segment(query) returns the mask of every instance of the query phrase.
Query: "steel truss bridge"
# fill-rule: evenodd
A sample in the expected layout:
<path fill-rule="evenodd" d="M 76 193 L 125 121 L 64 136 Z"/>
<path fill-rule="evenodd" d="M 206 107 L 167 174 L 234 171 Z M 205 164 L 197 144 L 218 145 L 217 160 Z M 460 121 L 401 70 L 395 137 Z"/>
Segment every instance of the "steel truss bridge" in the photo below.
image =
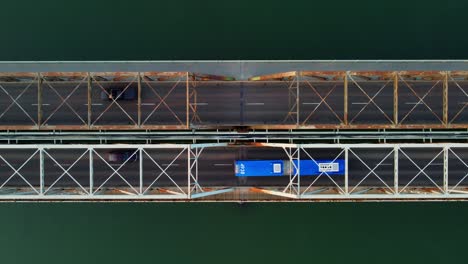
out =
<path fill-rule="evenodd" d="M 468 200 L 468 61 L 144 61 L 122 62 L 0 62 L 0 192 L 0 201 L 237 201 L 373 201 Z M 234 161 L 238 159 L 277 159 L 293 161 L 328 159 L 345 159 L 345 176 L 333 176 L 324 172 L 317 176 L 300 176 L 299 172 L 281 177 L 234 177 Z M 117 150 L 132 154 L 122 162 L 110 162 L 108 154 Z M 128 99 L 126 93 L 135 93 L 134 98 Z"/>
<path fill-rule="evenodd" d="M 467 61 L 399 62 L 294 62 L 158 62 L 82 63 L 1 63 L 0 69 L 0 128 L 6 130 L 108 130 L 112 129 L 127 130 L 149 129 L 154 130 L 206 129 L 226 128 L 242 126 L 257 129 L 385 129 L 428 128 L 437 129 L 466 128 L 468 124 L 468 80 Z M 135 100 L 124 100 L 124 93 L 131 90 L 135 91 Z M 111 89 L 119 89 L 119 94 L 109 99 Z"/>
<path fill-rule="evenodd" d="M 96 200 L 227 201 L 253 201 L 366 200 L 463 200 L 468 198 L 468 144 L 441 143 L 435 144 L 306 144 L 258 143 L 247 145 L 239 145 L 224 143 L 204 144 L 148 144 L 138 145 L 126 144 L 114 145 L 0 145 L 1 173 L 0 200 Z M 233 158 L 255 159 L 260 157 L 290 160 L 317 160 L 325 157 L 345 160 L 345 177 L 332 176 L 324 172 L 317 176 L 301 176 L 297 167 L 296 173 L 283 177 L 238 178 L 233 175 Z M 132 154 L 123 163 L 113 164 L 106 160 L 105 152 L 118 149 L 132 150 Z M 132 162 L 134 154 L 140 157 L 137 162 Z"/>

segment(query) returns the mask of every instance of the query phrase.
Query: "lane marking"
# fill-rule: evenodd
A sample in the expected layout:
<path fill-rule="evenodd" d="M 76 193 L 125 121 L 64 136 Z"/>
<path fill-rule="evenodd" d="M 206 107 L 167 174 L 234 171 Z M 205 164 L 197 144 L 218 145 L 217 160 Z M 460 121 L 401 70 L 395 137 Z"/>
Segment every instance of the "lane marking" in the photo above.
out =
<path fill-rule="evenodd" d="M 353 102 L 350 104 L 357 105 L 365 105 L 370 103 L 358 102 Z"/>
<path fill-rule="evenodd" d="M 404 104 L 411 105 L 424 104 L 421 102 L 407 102 Z"/>
<path fill-rule="evenodd" d="M 72 164 L 59 164 L 63 167 L 64 166 L 69 166 Z M 53 166 L 58 166 L 56 167 L 60 166 L 54 163 Z"/>
<path fill-rule="evenodd" d="M 304 105 L 317 105 L 321 103 L 306 102 L 301 103 Z"/>
<path fill-rule="evenodd" d="M 42 106 L 50 106 L 50 104 L 42 104 Z M 38 106 L 38 104 L 36 103 L 34 104 L 30 104 L 33 106 Z"/>
<path fill-rule="evenodd" d="M 192 105 L 208 105 L 208 103 L 192 103 Z"/>
<path fill-rule="evenodd" d="M 263 105 L 265 104 L 260 102 L 258 103 L 248 103 L 245 105 Z"/>
<path fill-rule="evenodd" d="M 141 103 L 142 106 L 153 106 L 156 104 L 154 103 Z"/>
<path fill-rule="evenodd" d="M 8 164 L 0 164 L 0 166 L 5 167 L 11 167 L 9 166 L 8 165 Z M 12 166 L 16 168 L 17 165 L 18 167 L 18 164 L 10 164 Z"/>
<path fill-rule="evenodd" d="M 95 106 L 101 106 L 104 104 L 100 103 L 93 103 L 90 105 Z M 89 104 L 86 104 L 88 103 L 84 104 L 86 106 Z"/>
<path fill-rule="evenodd" d="M 170 166 L 178 166 L 181 164 L 174 163 Z M 161 164 L 164 166 L 168 166 L 170 164 Z"/>
<path fill-rule="evenodd" d="M 468 102 L 458 102 L 458 104 L 464 105 L 468 104 Z"/>
<path fill-rule="evenodd" d="M 228 163 L 219 163 L 215 164 L 212 165 L 216 166 L 232 166 L 232 164 Z"/>

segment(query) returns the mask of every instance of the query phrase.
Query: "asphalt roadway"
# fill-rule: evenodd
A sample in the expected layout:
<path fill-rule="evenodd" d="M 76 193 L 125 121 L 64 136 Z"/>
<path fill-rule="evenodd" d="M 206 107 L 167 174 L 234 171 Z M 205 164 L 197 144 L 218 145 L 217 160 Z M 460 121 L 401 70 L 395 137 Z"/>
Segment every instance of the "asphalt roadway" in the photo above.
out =
<path fill-rule="evenodd" d="M 239 126 L 295 124 L 295 112 L 288 118 L 291 106 L 287 82 L 223 82 L 212 81 L 196 83 L 196 96 L 191 98 L 192 107 L 196 108 L 197 116 L 190 110 L 191 126 Z M 141 125 L 186 125 L 186 91 L 185 82 L 142 82 Z M 47 126 L 66 125 L 87 125 L 87 83 L 83 82 L 43 82 L 43 112 L 42 123 Z M 307 83 L 301 81 L 299 107 L 300 123 L 304 125 L 327 124 L 339 125 L 343 119 L 343 82 L 318 82 Z M 358 81 L 359 86 L 367 92 L 379 108 L 372 104 L 365 106 L 369 99 L 354 82 L 349 82 L 348 119 L 351 125 L 370 124 L 390 125 L 393 118 L 393 83 L 384 81 Z M 409 83 L 427 105 L 421 103 L 405 84 L 400 83 L 399 94 L 399 119 L 403 125 L 431 124 L 441 124 L 442 114 L 442 82 L 438 83 L 425 98 L 424 94 L 437 82 L 431 81 L 409 81 Z M 0 126 L 13 125 L 34 126 L 37 122 L 37 84 L 33 83 L 23 92 L 28 83 L 3 82 L 0 92 Z M 92 108 L 91 123 L 96 126 L 127 125 L 136 125 L 138 121 L 138 113 L 137 100 L 119 100 L 117 104 L 109 100 L 102 100 L 100 96 L 102 89 L 114 87 L 136 89 L 136 83 L 114 82 L 94 82 L 92 88 Z M 468 124 L 468 113 L 466 109 L 457 114 L 468 102 L 467 94 L 450 82 L 448 97 L 448 119 L 454 124 Z M 324 98 L 334 88 L 324 103 L 320 104 L 321 100 L 314 89 Z M 466 87 L 467 81 L 459 81 L 461 88 Z M 18 104 L 12 104 L 10 96 L 17 99 Z M 59 97 L 68 98 L 64 104 Z M 378 96 L 373 96 L 383 87 Z M 437 115 L 432 114 L 429 108 Z M 334 113 L 328 107 L 333 109 Z"/>
<path fill-rule="evenodd" d="M 239 159 L 288 159 L 283 149 L 277 148 L 253 147 L 219 147 L 204 149 L 199 158 L 198 171 L 199 182 L 202 187 L 217 186 L 231 187 L 236 186 L 286 186 L 290 177 L 234 177 L 234 160 Z M 173 160 L 181 151 L 176 149 L 152 149 L 143 154 L 143 185 L 145 189 L 162 173 L 161 168 L 165 169 L 175 183 L 182 187 L 187 185 L 187 151 L 182 152 L 180 156 L 169 166 Z M 356 156 L 362 159 L 372 170 L 378 163 L 382 162 L 374 171 L 388 186 L 393 187 L 393 154 L 382 160 L 392 149 L 353 149 L 349 154 L 349 184 L 351 189 L 363 179 L 370 171 Z M 89 155 L 85 154 L 74 166 L 70 167 L 85 150 L 56 150 L 46 150 L 65 169 L 70 168 L 68 172 L 85 188 L 89 188 Z M 426 166 L 441 150 L 436 148 L 412 149 L 406 148 L 402 150 L 421 168 L 427 167 L 423 171 L 441 187 L 443 183 L 443 157 L 441 153 L 430 165 Z M 119 163 L 111 163 L 109 167 L 97 154 L 93 154 L 94 172 L 94 186 L 95 190 L 99 187 L 129 187 L 116 173 L 112 177 L 113 169 L 117 169 L 123 164 Z M 5 163 L 4 159 L 17 169 L 21 166 L 34 151 L 14 149 L 16 150 L 1 150 L 0 171 L 0 180 L 2 184 L 12 175 L 13 170 Z M 420 170 L 400 151 L 399 167 L 399 185 L 402 189 Z M 454 187 L 466 174 L 467 168 L 456 156 L 449 152 L 449 185 Z M 39 187 L 39 155 L 37 154 L 18 172 L 34 186 Z M 139 185 L 139 160 L 125 164 L 118 171 L 122 177 L 137 190 Z M 46 190 L 64 172 L 46 153 L 44 161 L 45 185 Z M 317 176 L 301 176 L 301 186 L 307 186 L 316 180 L 313 186 L 335 186 L 332 180 L 323 174 L 317 181 Z M 309 149 L 308 153 L 315 159 L 334 159 L 339 153 L 341 149 Z M 434 187 L 433 183 L 422 173 L 409 185 L 415 187 Z M 359 186 L 386 187 L 374 174 L 370 174 Z M 152 187 L 175 187 L 174 183 L 163 173 Z M 28 185 L 16 174 L 3 186 L 8 187 L 25 187 Z M 69 176 L 65 175 L 53 186 L 58 187 L 78 187 Z M 468 148 L 454 150 L 456 154 L 465 161 L 468 157 Z M 344 187 L 344 176 L 331 176 L 339 186 Z M 106 160 L 107 154 L 111 149 L 96 150 Z M 308 159 L 306 152 L 301 152 L 301 159 Z M 466 178 L 460 186 L 468 186 Z M 162 167 L 155 165 L 150 157 Z M 344 153 L 337 157 L 344 158 Z"/>

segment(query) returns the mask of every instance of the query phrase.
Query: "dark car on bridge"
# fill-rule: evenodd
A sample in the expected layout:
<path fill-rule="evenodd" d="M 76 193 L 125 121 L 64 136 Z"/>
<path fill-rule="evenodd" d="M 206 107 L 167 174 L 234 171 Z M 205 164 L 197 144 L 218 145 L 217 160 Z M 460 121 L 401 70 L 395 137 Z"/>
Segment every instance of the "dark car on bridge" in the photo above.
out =
<path fill-rule="evenodd" d="M 111 88 L 107 88 L 106 91 L 102 90 L 101 92 L 101 96 L 100 96 L 102 100 L 113 100 L 111 99 L 118 100 L 133 100 L 137 99 L 137 89 L 134 87 L 129 87 L 126 89 L 124 88 L 115 87 Z"/>
<path fill-rule="evenodd" d="M 107 160 L 108 162 L 112 162 L 123 163 L 123 162 L 127 161 L 127 163 L 131 163 L 135 162 L 139 160 L 139 152 L 134 149 L 123 149 L 121 150 L 114 150 L 107 153 Z"/>

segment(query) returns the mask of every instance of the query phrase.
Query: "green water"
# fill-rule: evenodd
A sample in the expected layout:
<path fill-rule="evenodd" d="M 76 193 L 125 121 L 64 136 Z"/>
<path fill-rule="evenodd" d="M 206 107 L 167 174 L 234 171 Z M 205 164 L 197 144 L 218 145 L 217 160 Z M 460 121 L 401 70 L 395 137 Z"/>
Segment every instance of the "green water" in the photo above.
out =
<path fill-rule="evenodd" d="M 330 203 L 308 204 L 209 204 L 65 203 L 61 204 L 31 203 L 0 204 L 0 263 L 276 263 L 464 263 L 468 230 L 468 203 Z M 328 1 L 315 2 L 311 1 L 135 1 L 2 1 L 0 8 L 0 60 L 117 60 L 218 59 L 468 59 L 467 19 L 468 3 L 464 1 Z"/>

